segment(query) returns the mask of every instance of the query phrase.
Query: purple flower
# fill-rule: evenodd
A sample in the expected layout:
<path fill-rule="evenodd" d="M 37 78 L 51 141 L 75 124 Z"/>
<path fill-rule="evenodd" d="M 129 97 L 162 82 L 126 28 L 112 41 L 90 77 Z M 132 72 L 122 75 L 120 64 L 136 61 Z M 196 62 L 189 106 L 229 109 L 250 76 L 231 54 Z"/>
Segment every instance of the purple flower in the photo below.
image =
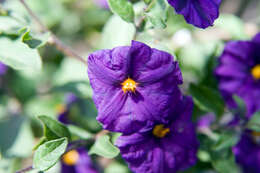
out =
<path fill-rule="evenodd" d="M 200 117 L 197 123 L 197 128 L 200 129 L 209 128 L 210 125 L 214 122 L 216 118 L 214 114 L 210 113 L 205 115 L 201 117 Z"/>
<path fill-rule="evenodd" d="M 246 130 L 242 135 L 241 139 L 240 140 L 237 145 L 232 148 L 234 149 L 232 149 L 236 159 L 236 162 L 240 164 L 243 169 L 243 172 L 248 173 L 259 173 L 260 171 L 260 145 L 259 136 L 260 136 L 259 132 L 253 132 L 249 130 Z"/>
<path fill-rule="evenodd" d="M 94 0 L 94 3 L 101 8 L 108 9 L 109 9 L 108 0 Z"/>
<path fill-rule="evenodd" d="M 5 74 L 7 70 L 7 66 L 4 64 L 0 62 L 0 76 L 1 76 Z"/>
<path fill-rule="evenodd" d="M 177 110 L 176 110 L 170 115 L 168 123 L 158 121 L 154 122 L 149 125 L 143 130 L 133 134 L 129 135 L 125 135 L 121 136 L 117 139 L 116 144 L 119 148 L 121 152 L 122 156 L 127 162 L 132 171 L 136 173 L 174 173 L 180 170 L 185 169 L 195 164 L 197 159 L 196 154 L 199 145 L 198 141 L 196 137 L 195 130 L 194 126 L 191 121 L 191 116 L 193 107 L 192 98 L 185 98 L 179 105 Z"/>
<path fill-rule="evenodd" d="M 216 74 L 219 80 L 219 87 L 225 100 L 230 108 L 236 108 L 237 106 L 235 102 L 232 97 L 232 95 L 236 95 L 242 98 L 246 104 L 247 110 L 246 117 L 249 118 L 255 112 L 260 109 L 260 102 L 257 100 L 260 100 L 260 33 L 251 41 L 232 41 L 226 44 L 224 51 L 220 59 L 220 63 L 216 70 Z"/>
<path fill-rule="evenodd" d="M 214 21 L 218 18 L 219 14 L 219 8 L 221 1 L 222 0 L 168 0 L 168 3 L 175 8 L 175 11 L 179 14 L 183 15 L 185 19 L 188 23 L 198 27 L 201 28 L 206 28 L 213 25 Z"/>
<path fill-rule="evenodd" d="M 150 47 L 140 42 L 132 41 L 132 46 L 118 47 L 111 50 L 104 50 L 98 51 L 90 55 L 88 59 L 88 73 L 91 85 L 94 91 L 93 96 L 94 101 L 98 110 L 98 115 L 97 120 L 101 122 L 104 128 L 108 130 L 126 133 L 132 133 L 142 128 L 145 124 L 155 120 L 162 120 L 172 108 L 168 105 L 174 105 L 179 102 L 181 95 L 178 85 L 182 83 L 182 78 L 180 70 L 177 63 L 170 54 Z"/>
<path fill-rule="evenodd" d="M 65 99 L 66 104 L 64 105 L 59 105 L 57 108 L 59 113 L 58 118 L 59 121 L 65 124 L 69 124 L 73 123 L 69 120 L 69 114 L 71 106 L 76 102 L 77 102 L 78 98 L 72 93 L 68 93 L 67 95 L 66 93 Z"/>
<path fill-rule="evenodd" d="M 63 155 L 62 160 L 61 173 L 98 173 L 97 169 L 96 169 L 86 151 L 84 148 L 78 148 L 80 149 L 70 151 Z"/>

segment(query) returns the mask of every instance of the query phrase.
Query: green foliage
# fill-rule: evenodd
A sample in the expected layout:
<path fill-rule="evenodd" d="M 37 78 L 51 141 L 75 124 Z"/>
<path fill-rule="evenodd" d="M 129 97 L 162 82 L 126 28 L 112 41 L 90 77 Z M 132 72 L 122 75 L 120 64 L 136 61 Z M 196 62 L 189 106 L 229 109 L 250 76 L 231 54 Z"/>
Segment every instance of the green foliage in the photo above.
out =
<path fill-rule="evenodd" d="M 110 8 L 111 8 L 112 12 L 118 15 L 124 20 L 127 22 L 134 22 L 134 12 L 132 4 L 126 0 L 108 0 Z"/>
<path fill-rule="evenodd" d="M 49 39 L 50 33 L 39 34 L 36 36 L 32 36 L 31 31 L 29 29 L 25 29 L 25 31 L 23 35 L 22 36 L 22 42 L 23 42 L 29 46 L 29 47 L 33 49 L 42 47 L 43 46 L 47 43 L 48 39 Z"/>
<path fill-rule="evenodd" d="M 235 145 L 236 145 L 239 139 L 240 135 L 235 133 L 236 132 L 230 131 L 232 132 L 227 131 L 229 132 L 224 132 L 220 135 L 219 139 L 215 145 L 213 147 L 214 150 L 219 151 L 225 149 L 227 149 L 234 146 Z"/>
<path fill-rule="evenodd" d="M 109 20 L 104 27 L 103 31 L 102 36 L 101 48 L 112 48 L 118 46 L 126 45 L 130 45 L 131 41 L 133 38 L 135 34 L 136 30 L 133 24 L 125 22 L 120 18 L 117 16 L 112 16 Z"/>
<path fill-rule="evenodd" d="M 92 134 L 87 131 L 86 130 L 74 125 L 68 125 L 68 128 L 71 134 L 78 137 L 78 138 L 86 140 L 91 139 L 93 138 L 93 134 Z"/>
<path fill-rule="evenodd" d="M 260 111 L 259 111 L 254 114 L 252 116 L 247 124 L 247 127 L 252 130 L 258 132 L 260 132 Z"/>
<path fill-rule="evenodd" d="M 90 154 L 95 154 L 99 155 L 103 157 L 109 158 L 113 158 L 117 156 L 119 153 L 119 149 L 113 145 L 110 141 L 110 139 L 108 135 L 104 135 L 104 136 L 99 137 L 96 141 L 94 145 L 90 148 L 89 153 Z"/>
<path fill-rule="evenodd" d="M 60 158 L 67 148 L 68 142 L 67 138 L 59 138 L 61 139 L 57 139 L 49 141 L 45 143 L 38 147 L 38 148 L 35 152 L 33 160 L 33 167 L 41 171 L 45 171 L 47 170 L 56 164 Z"/>
<path fill-rule="evenodd" d="M 6 37 L 0 37 L 0 61 L 10 66 L 15 69 L 20 70 L 29 70 L 27 69 L 36 70 L 40 70 L 42 66 L 42 62 L 38 52 L 36 51 L 38 50 L 31 49 L 20 41 L 19 39 L 16 40 L 12 40 Z"/>
<path fill-rule="evenodd" d="M 168 15 L 168 8 L 169 6 L 166 0 L 157 0 L 152 2 L 151 3 L 151 8 L 146 11 L 148 11 L 145 15 L 147 16 L 148 20 L 152 25 L 152 27 L 157 28 L 166 28 L 166 23 Z"/>
<path fill-rule="evenodd" d="M 221 97 L 219 93 L 215 90 L 207 87 L 205 86 L 197 86 L 193 84 L 191 84 L 189 90 L 190 93 L 193 97 L 193 99 L 196 105 L 201 109 L 208 112 L 213 112 L 217 115 L 222 115 L 224 111 L 224 102 Z"/>
<path fill-rule="evenodd" d="M 41 115 L 42 116 L 38 116 L 38 117 L 42 122 L 44 125 L 44 136 L 49 140 L 57 139 L 63 137 L 67 137 L 69 140 L 71 136 L 69 131 L 67 127 L 61 123 L 47 116 Z"/>

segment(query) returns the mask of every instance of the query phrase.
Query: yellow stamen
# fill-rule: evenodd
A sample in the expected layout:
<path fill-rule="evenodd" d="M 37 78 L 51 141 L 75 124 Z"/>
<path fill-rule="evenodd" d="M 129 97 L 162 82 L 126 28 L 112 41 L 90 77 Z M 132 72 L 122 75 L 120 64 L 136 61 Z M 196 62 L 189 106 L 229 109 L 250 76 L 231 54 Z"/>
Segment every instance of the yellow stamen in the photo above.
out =
<path fill-rule="evenodd" d="M 260 78 L 260 64 L 259 64 L 255 66 L 254 66 L 251 71 L 252 76 L 257 80 L 259 80 Z"/>
<path fill-rule="evenodd" d="M 152 134 L 153 132 L 153 135 L 159 138 L 162 138 L 166 136 L 170 131 L 170 129 L 168 128 L 164 128 L 164 125 L 162 124 L 158 124 L 160 125 L 156 125 L 154 128 Z"/>
<path fill-rule="evenodd" d="M 122 88 L 122 89 L 124 92 L 125 94 L 127 91 L 134 92 L 135 92 L 137 85 L 137 83 L 133 80 L 130 78 L 126 79 L 122 84 L 121 82 Z"/>
<path fill-rule="evenodd" d="M 72 150 L 70 151 L 65 154 L 64 154 L 62 159 L 65 164 L 71 166 L 75 165 L 77 162 L 79 158 L 79 154 L 76 150 Z"/>
<path fill-rule="evenodd" d="M 260 136 L 260 132 L 253 131 L 251 134 L 256 137 L 259 137 Z"/>
<path fill-rule="evenodd" d="M 58 113 L 62 113 L 66 111 L 66 106 L 63 104 L 58 104 L 55 109 L 56 109 Z"/>

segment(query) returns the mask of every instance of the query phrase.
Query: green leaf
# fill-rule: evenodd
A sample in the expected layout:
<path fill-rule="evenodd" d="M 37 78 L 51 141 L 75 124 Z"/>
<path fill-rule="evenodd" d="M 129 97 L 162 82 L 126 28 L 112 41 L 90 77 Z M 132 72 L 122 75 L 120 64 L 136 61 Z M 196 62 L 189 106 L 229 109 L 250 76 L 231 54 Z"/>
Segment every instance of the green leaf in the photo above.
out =
<path fill-rule="evenodd" d="M 197 86 L 193 84 L 191 84 L 189 90 L 191 94 L 196 105 L 201 109 L 208 112 L 213 112 L 217 115 L 222 115 L 224 111 L 224 102 L 222 98 L 219 93 L 215 90 L 207 87 L 205 86 Z"/>
<path fill-rule="evenodd" d="M 37 117 L 41 120 L 44 125 L 44 136 L 49 140 L 51 140 L 63 137 L 68 137 L 66 138 L 70 139 L 70 133 L 67 127 L 61 123 L 47 116 L 42 115 Z"/>
<path fill-rule="evenodd" d="M 27 30 L 22 36 L 22 42 L 23 42 L 29 46 L 29 47 L 33 49 L 42 47 L 43 46 L 46 44 L 50 36 L 50 33 L 49 32 L 41 34 L 35 35 L 34 36 L 28 28 Z"/>
<path fill-rule="evenodd" d="M 90 156 L 92 154 L 96 154 L 102 156 L 106 158 L 112 158 L 116 157 L 119 153 L 120 152 L 118 148 L 113 145 L 110 141 L 110 139 L 108 135 L 104 135 L 104 136 L 99 137 L 96 141 L 94 145 L 90 148 L 89 152 Z"/>
<path fill-rule="evenodd" d="M 69 125 L 68 128 L 71 134 L 76 136 L 80 138 L 85 140 L 90 139 L 93 137 L 93 134 L 92 134 L 85 130 L 79 127 L 73 125 Z"/>
<path fill-rule="evenodd" d="M 213 148 L 214 150 L 219 151 L 223 149 L 229 148 L 235 145 L 236 145 L 236 144 L 238 141 L 240 136 L 238 134 L 234 134 L 234 132 L 225 132 L 227 133 L 223 133 L 222 136 L 221 134 L 219 140 L 218 141 Z"/>
<path fill-rule="evenodd" d="M 260 111 L 258 112 L 257 112 L 253 115 L 252 116 L 249 121 L 247 125 L 248 128 L 254 131 L 259 132 L 260 132 Z"/>
<path fill-rule="evenodd" d="M 235 110 L 232 110 L 233 114 L 237 114 L 241 116 L 241 117 L 245 117 L 247 108 L 246 109 L 246 105 L 242 98 L 239 97 L 235 95 L 234 94 L 233 98 L 236 103 L 237 107 Z"/>
<path fill-rule="evenodd" d="M 19 35 L 19 31 L 23 26 L 19 21 L 12 17 L 8 16 L 0 16 L 0 34 L 15 35 Z"/>
<path fill-rule="evenodd" d="M 33 160 L 33 167 L 40 170 L 41 171 L 45 171 L 47 170 L 56 164 L 62 155 L 66 150 L 68 143 L 68 142 L 67 138 L 60 138 L 62 139 L 58 139 L 50 141 L 49 141 L 40 146 L 35 152 Z"/>
<path fill-rule="evenodd" d="M 101 48 L 104 49 L 109 49 L 118 46 L 126 45 L 130 45 L 133 38 L 135 34 L 135 28 L 133 24 L 128 23 L 124 21 L 119 17 L 114 15 L 115 16 L 112 16 L 106 24 L 103 31 L 102 36 Z"/>
<path fill-rule="evenodd" d="M 133 22 L 134 20 L 134 12 L 132 4 L 126 0 L 108 0 L 109 5 L 113 13 L 117 14 L 118 15 L 124 20 L 127 22 Z"/>
<path fill-rule="evenodd" d="M 221 151 L 222 153 L 222 155 L 215 154 L 214 159 L 213 158 L 212 164 L 216 171 L 220 173 L 239 173 L 239 169 L 235 161 L 234 155 L 233 155 L 231 151 L 227 151 L 227 150 L 225 151 Z"/>
<path fill-rule="evenodd" d="M 157 0 L 153 5 L 151 9 L 145 14 L 147 17 L 149 21 L 150 21 L 154 28 L 166 28 L 167 24 L 166 26 L 167 17 L 168 17 L 167 13 L 169 5 L 168 4 L 165 0 Z"/>
<path fill-rule="evenodd" d="M 42 63 L 41 59 L 37 50 L 30 49 L 26 44 L 22 43 L 19 39 L 17 40 L 12 40 L 6 37 L 0 37 L 0 61 L 10 66 L 15 69 L 20 70 L 32 70 L 32 71 L 41 69 L 42 65 Z"/>

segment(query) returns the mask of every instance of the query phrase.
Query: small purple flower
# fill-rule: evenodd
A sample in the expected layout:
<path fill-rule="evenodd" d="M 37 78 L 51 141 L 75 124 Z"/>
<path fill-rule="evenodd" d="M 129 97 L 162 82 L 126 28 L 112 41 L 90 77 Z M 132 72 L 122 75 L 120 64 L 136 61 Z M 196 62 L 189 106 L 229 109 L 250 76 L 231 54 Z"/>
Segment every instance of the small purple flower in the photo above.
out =
<path fill-rule="evenodd" d="M 237 145 L 232 148 L 234 154 L 236 159 L 236 162 L 240 164 L 243 170 L 243 172 L 248 173 L 259 173 L 260 171 L 260 143 L 259 138 L 260 134 L 257 132 L 253 132 L 249 130 L 246 130 L 242 135 L 241 139 L 240 140 Z"/>
<path fill-rule="evenodd" d="M 93 96 L 94 101 L 98 110 L 98 115 L 97 120 L 101 122 L 104 128 L 108 130 L 126 133 L 132 133 L 142 128 L 148 121 L 162 120 L 172 108 L 168 105 L 174 105 L 179 102 L 181 95 L 178 85 L 182 83 L 182 76 L 178 64 L 169 53 L 152 48 L 140 42 L 132 41 L 132 46 L 117 47 L 111 50 L 101 50 L 91 54 L 88 59 L 88 73 L 91 85 L 94 91 Z"/>
<path fill-rule="evenodd" d="M 93 164 L 91 159 L 84 148 L 80 148 L 76 150 L 72 150 L 63 155 L 62 160 L 61 173 L 99 173 Z"/>
<path fill-rule="evenodd" d="M 210 113 L 205 115 L 201 117 L 200 117 L 197 123 L 197 127 L 198 129 L 209 128 L 211 124 L 215 121 L 216 118 L 214 114 Z"/>
<path fill-rule="evenodd" d="M 78 98 L 72 93 L 68 93 L 67 95 L 66 93 L 65 100 L 66 104 L 64 105 L 59 105 L 57 108 L 59 113 L 58 118 L 59 121 L 65 124 L 69 124 L 72 122 L 69 119 L 69 114 L 71 106 L 76 102 L 77 102 Z"/>
<path fill-rule="evenodd" d="M 260 100 L 260 33 L 251 41 L 232 41 L 226 44 L 224 51 L 220 59 L 220 63 L 216 70 L 216 74 L 219 80 L 219 88 L 226 102 L 230 108 L 236 108 L 237 106 L 232 96 L 236 95 L 242 98 L 246 104 L 247 110 L 246 117 L 250 118 L 253 113 L 260 109 L 260 102 L 257 100 Z"/>
<path fill-rule="evenodd" d="M 0 76 L 1 76 L 5 74 L 7 70 L 7 66 L 4 64 L 0 62 Z"/>
<path fill-rule="evenodd" d="M 101 8 L 108 9 L 109 9 L 108 0 L 94 0 L 94 3 Z"/>
<path fill-rule="evenodd" d="M 193 107 L 192 98 L 185 98 L 180 104 L 179 102 L 178 110 L 176 110 L 172 113 L 168 122 L 167 123 L 158 121 L 154 122 L 147 126 L 141 131 L 134 133 L 130 135 L 125 135 L 121 136 L 117 139 L 116 144 L 119 148 L 121 152 L 122 156 L 127 162 L 132 171 L 136 173 L 174 173 L 180 170 L 183 170 L 195 164 L 197 159 L 196 155 L 199 145 L 198 141 L 196 137 L 195 130 L 194 126 L 191 121 L 191 116 Z"/>
<path fill-rule="evenodd" d="M 179 14 L 183 15 L 185 19 L 188 23 L 198 27 L 201 28 L 206 28 L 213 25 L 214 21 L 218 18 L 219 14 L 219 8 L 221 1 L 222 0 L 168 0 L 168 3 L 175 8 L 175 11 Z"/>

